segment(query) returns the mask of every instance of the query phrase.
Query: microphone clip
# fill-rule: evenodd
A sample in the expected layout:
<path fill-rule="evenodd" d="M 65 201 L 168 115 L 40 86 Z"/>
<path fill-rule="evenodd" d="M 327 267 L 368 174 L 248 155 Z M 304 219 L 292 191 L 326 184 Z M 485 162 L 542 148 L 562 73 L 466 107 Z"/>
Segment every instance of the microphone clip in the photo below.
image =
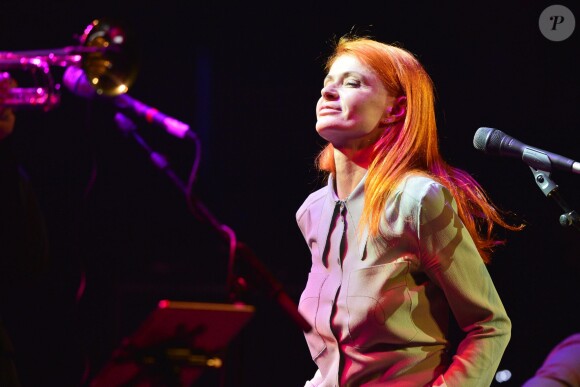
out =
<path fill-rule="evenodd" d="M 534 176 L 534 180 L 537 185 L 548 198 L 552 198 L 564 212 L 559 218 L 559 222 L 561 226 L 566 227 L 572 226 L 579 230 L 580 230 L 580 215 L 574 210 L 570 208 L 559 192 L 559 187 L 550 177 L 551 173 L 546 171 L 536 169 L 530 166 L 530 168 Z"/>

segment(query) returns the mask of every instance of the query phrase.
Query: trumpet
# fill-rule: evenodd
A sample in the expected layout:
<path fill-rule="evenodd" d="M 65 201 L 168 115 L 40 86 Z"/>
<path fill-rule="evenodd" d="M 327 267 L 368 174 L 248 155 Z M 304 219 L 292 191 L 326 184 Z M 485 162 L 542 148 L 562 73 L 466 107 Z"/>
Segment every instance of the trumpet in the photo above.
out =
<path fill-rule="evenodd" d="M 134 82 L 138 73 L 139 63 L 137 50 L 134 39 L 126 28 L 120 24 L 104 19 L 94 19 L 85 29 L 79 39 L 79 45 L 60 48 L 28 51 L 4 52 L 0 51 L 0 82 L 4 82 L 14 87 L 0 88 L 0 108 L 51 110 L 59 105 L 61 100 L 60 83 L 54 81 L 52 67 L 68 67 L 73 66 L 81 68 L 98 95 L 113 97 L 127 92 Z M 31 75 L 32 81 L 31 87 L 20 87 L 14 86 L 15 81 L 12 75 L 16 71 L 22 71 Z"/>

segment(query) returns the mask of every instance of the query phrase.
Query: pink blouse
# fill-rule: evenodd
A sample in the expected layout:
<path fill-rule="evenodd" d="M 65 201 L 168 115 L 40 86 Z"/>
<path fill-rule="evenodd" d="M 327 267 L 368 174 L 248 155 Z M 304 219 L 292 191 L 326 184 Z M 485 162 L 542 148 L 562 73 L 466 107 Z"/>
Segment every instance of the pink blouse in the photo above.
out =
<path fill-rule="evenodd" d="M 316 374 L 304 386 L 451 386 L 489 386 L 510 338 L 511 324 L 487 269 L 470 236 L 457 214 L 456 204 L 448 189 L 431 178 L 421 175 L 414 175 L 404 180 L 387 201 L 381 224 L 382 237 L 370 238 L 367 231 L 358 229 L 364 202 L 364 178 L 346 200 L 340 202 L 334 192 L 331 177 L 327 186 L 311 194 L 297 211 L 297 222 L 312 255 L 312 265 L 305 288 L 300 298 L 299 310 L 313 328 L 305 337 L 312 357 L 318 367 Z M 449 317 L 454 318 L 464 334 L 453 354 L 448 329 Z"/>

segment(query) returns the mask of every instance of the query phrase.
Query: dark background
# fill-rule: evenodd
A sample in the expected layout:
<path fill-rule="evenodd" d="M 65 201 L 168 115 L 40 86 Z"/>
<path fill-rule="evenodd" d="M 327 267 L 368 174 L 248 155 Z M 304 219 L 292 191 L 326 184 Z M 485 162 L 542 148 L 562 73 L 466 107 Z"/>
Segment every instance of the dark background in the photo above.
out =
<path fill-rule="evenodd" d="M 5 2 L 0 13 L 0 52 L 57 48 L 77 44 L 76 38 L 94 18 L 114 18 L 129 26 L 136 36 L 141 54 L 139 74 L 128 95 L 190 125 L 202 141 L 202 160 L 195 188 L 200 200 L 219 221 L 234 230 L 239 241 L 245 242 L 296 303 L 309 271 L 309 253 L 293 218 L 301 202 L 322 182 L 312 163 L 323 142 L 316 136 L 314 108 L 324 76 L 322 65 L 332 39 L 353 29 L 386 42 L 398 42 L 418 56 L 436 84 L 441 148 L 448 161 L 476 177 L 500 207 L 514 212 L 528 226 L 521 233 L 505 233 L 508 243 L 497 251 L 489 268 L 513 323 L 512 339 L 499 368 L 511 370 L 512 379 L 503 385 L 519 385 L 537 369 L 551 348 L 568 335 L 578 332 L 580 267 L 577 230 L 562 228 L 557 221 L 563 211 L 536 186 L 530 169 L 522 161 L 485 155 L 472 146 L 473 135 L 480 126 L 497 128 L 525 143 L 578 160 L 580 120 L 579 31 L 563 42 L 548 41 L 538 30 L 539 15 L 552 1 L 477 2 L 473 3 L 397 2 L 306 3 L 196 2 L 78 2 Z M 81 385 L 95 377 L 125 336 L 130 335 L 162 299 L 226 303 L 227 246 L 219 236 L 190 213 L 180 189 L 150 161 L 148 153 L 134 140 L 117 129 L 112 104 L 80 98 L 63 88 L 60 106 L 48 112 L 22 109 L 18 114 L 15 140 L 21 163 L 28 172 L 45 215 L 51 244 L 52 269 L 42 280 L 9 294 L 10 313 L 3 316 L 12 333 L 24 385 Z M 234 340 L 227 383 L 238 386 L 301 386 L 315 370 L 299 327 L 265 291 L 260 289 L 245 296 L 257 308 L 253 319 Z M 165 155 L 174 171 L 186 181 L 195 153 L 192 143 L 171 136 L 160 129 L 137 121 L 141 135 L 155 151 Z M 579 206 L 579 176 L 557 170 L 551 176 L 572 208 Z M 218 376 L 209 371 L 199 385 L 217 385 Z M 579 18 L 580 12 L 576 2 L 559 0 Z M 62 69 L 55 68 L 54 77 L 59 83 Z M 80 283 L 87 285 L 77 297 Z"/>

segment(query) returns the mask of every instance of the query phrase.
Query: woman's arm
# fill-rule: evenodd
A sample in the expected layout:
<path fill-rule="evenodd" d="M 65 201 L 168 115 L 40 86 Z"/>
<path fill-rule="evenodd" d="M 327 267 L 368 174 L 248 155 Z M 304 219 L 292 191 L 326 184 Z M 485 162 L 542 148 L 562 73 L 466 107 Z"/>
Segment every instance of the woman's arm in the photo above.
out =
<path fill-rule="evenodd" d="M 445 293 L 448 303 L 459 326 L 465 334 L 460 343 L 449 367 L 435 385 L 461 386 L 490 386 L 511 335 L 511 324 L 491 277 L 470 235 L 458 216 L 455 201 L 448 189 L 437 183 L 431 183 L 421 202 L 419 220 L 419 238 L 423 264 L 428 275 Z"/>

